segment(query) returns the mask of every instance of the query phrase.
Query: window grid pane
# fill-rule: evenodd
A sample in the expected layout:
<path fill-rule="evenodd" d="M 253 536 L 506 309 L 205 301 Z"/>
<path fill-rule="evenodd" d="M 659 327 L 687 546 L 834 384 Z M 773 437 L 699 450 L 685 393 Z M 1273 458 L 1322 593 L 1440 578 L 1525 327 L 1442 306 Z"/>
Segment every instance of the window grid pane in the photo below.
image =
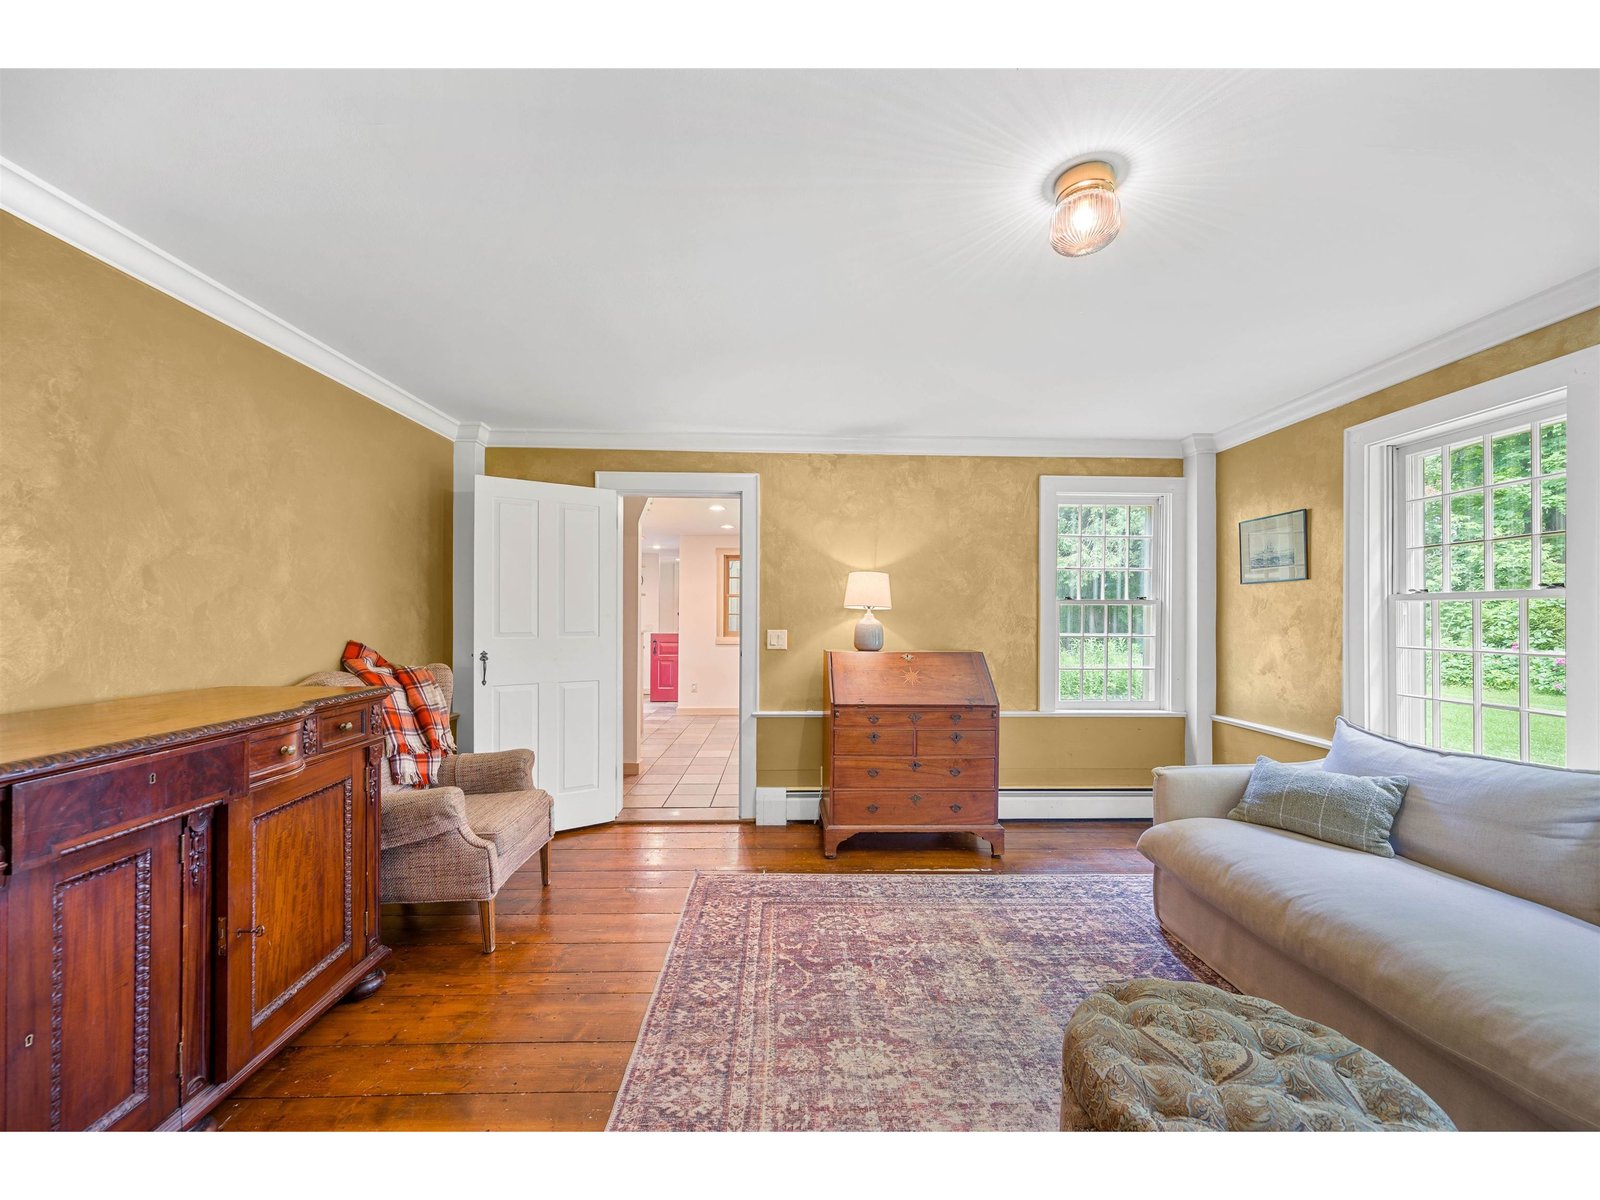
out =
<path fill-rule="evenodd" d="M 1403 738 L 1447 749 L 1560 765 L 1565 763 L 1566 654 L 1565 639 L 1566 458 L 1565 417 L 1554 415 L 1407 452 L 1399 477 L 1405 490 L 1397 506 L 1396 594 L 1392 601 L 1394 732 Z"/>

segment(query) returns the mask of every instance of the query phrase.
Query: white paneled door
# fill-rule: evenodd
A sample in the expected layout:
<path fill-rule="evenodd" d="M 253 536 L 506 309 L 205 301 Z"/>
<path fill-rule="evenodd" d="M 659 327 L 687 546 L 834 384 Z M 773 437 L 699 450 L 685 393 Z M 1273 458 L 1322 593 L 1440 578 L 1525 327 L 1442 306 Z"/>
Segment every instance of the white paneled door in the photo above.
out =
<path fill-rule="evenodd" d="M 479 476 L 475 480 L 473 661 L 458 666 L 458 689 L 468 668 L 475 693 L 474 751 L 526 748 L 535 750 L 534 782 L 553 796 L 555 829 L 567 829 L 613 820 L 621 802 L 619 516 L 617 493 L 609 490 Z"/>

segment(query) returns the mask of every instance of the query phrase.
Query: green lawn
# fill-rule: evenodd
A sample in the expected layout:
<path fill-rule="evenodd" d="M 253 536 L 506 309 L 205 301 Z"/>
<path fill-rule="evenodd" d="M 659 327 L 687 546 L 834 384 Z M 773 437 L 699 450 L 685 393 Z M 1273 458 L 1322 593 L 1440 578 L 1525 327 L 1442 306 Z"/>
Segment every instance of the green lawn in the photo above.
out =
<path fill-rule="evenodd" d="M 1535 762 L 1556 765 L 1565 764 L 1565 719 L 1534 713 L 1530 718 L 1530 759 Z M 1512 760 L 1521 757 L 1517 713 L 1485 709 L 1483 754 Z M 1442 708 L 1442 748 L 1471 752 L 1473 743 L 1472 714 L 1470 706 L 1446 703 Z M 1533 707 L 1565 711 L 1565 697 L 1555 693 L 1534 692 L 1530 697 Z M 1442 699 L 1471 701 L 1472 689 L 1468 686 L 1445 685 Z M 1485 701 L 1516 704 L 1516 692 L 1500 693 L 1486 689 Z"/>

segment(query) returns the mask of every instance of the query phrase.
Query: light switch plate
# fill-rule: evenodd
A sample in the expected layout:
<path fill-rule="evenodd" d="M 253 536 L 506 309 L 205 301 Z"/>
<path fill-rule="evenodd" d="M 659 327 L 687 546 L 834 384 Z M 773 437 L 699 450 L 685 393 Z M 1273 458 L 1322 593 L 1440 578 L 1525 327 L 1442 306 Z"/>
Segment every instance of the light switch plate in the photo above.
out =
<path fill-rule="evenodd" d="M 767 640 L 766 645 L 768 649 L 786 650 L 788 646 L 788 631 L 784 629 L 768 629 L 767 634 Z"/>

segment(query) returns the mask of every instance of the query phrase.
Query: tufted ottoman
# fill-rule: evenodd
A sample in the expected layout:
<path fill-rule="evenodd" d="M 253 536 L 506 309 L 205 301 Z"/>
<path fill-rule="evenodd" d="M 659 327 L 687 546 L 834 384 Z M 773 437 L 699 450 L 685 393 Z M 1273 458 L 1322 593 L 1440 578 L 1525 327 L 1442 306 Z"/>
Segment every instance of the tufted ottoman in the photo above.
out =
<path fill-rule="evenodd" d="M 1452 1122 L 1423 1091 L 1383 1060 L 1327 1027 L 1295 1016 L 1264 999 L 1228 993 L 1206 984 L 1135 978 L 1094 992 L 1077 1007 L 1067 1026 L 1064 1050 L 1062 1128 L 1082 1130 L 1452 1130 Z"/>

